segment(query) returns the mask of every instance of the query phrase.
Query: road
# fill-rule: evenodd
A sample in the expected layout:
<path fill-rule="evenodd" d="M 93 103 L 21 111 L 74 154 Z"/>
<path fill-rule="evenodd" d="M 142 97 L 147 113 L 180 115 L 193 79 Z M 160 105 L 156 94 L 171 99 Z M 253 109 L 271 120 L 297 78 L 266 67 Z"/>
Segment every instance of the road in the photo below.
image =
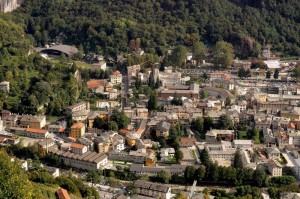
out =
<path fill-rule="evenodd" d="M 123 76 L 122 78 L 121 93 L 121 103 L 122 111 L 128 104 L 128 100 L 127 102 L 128 98 L 129 88 L 129 83 L 128 76 Z"/>

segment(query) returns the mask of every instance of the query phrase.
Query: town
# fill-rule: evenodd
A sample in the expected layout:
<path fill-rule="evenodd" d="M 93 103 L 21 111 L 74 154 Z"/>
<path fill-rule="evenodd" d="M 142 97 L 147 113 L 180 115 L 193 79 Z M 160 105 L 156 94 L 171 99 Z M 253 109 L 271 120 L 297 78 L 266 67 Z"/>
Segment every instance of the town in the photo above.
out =
<path fill-rule="evenodd" d="M 93 55 L 88 65 L 93 77 L 84 78 L 80 66 L 73 72 L 78 81 L 86 81 L 85 85 L 91 100 L 77 102 L 65 108 L 64 114 L 59 117 L 48 117 L 43 111 L 43 107 L 39 108 L 39 114 L 33 115 L 13 112 L 3 109 L 0 113 L 0 141 L 2 146 L 10 146 L 14 152 L 28 147 L 35 154 L 34 158 L 20 159 L 23 168 L 27 170 L 42 165 L 53 177 L 57 177 L 62 173 L 72 170 L 75 174 L 91 176 L 86 183 L 100 190 L 100 198 L 178 198 L 180 194 L 184 198 L 211 198 L 224 195 L 233 190 L 232 186 L 239 186 L 255 198 L 270 198 L 271 190 L 257 190 L 248 186 L 254 184 L 258 187 L 264 187 L 269 184 L 288 185 L 300 180 L 300 109 L 299 60 L 282 60 L 271 53 L 271 46 L 265 45 L 259 59 L 247 60 L 234 60 L 227 57 L 219 60 L 219 65 L 229 65 L 225 68 L 215 67 L 213 52 L 201 53 L 197 51 L 187 52 L 179 48 L 169 49 L 169 55 L 174 58 L 166 65 L 163 60 L 150 59 L 127 66 L 125 70 L 119 69 L 118 65 L 137 62 L 134 58 L 147 56 L 141 48 L 135 48 L 129 56 L 119 55 L 117 64 L 108 58 L 100 55 Z M 50 47 L 34 49 L 45 59 L 54 60 L 63 56 L 70 60 L 78 51 L 76 47 L 64 45 L 55 45 Z M 300 194 L 279 189 L 280 198 L 299 198 Z M 2 81 L 0 85 L 1 92 L 10 93 L 10 81 Z M 66 189 L 58 190 L 58 195 L 68 194 Z"/>

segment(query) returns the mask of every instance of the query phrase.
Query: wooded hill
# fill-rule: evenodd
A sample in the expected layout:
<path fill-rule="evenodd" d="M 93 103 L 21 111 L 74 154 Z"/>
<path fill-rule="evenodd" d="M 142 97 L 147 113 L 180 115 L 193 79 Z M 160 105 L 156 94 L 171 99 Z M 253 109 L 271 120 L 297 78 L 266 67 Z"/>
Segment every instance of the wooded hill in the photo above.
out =
<path fill-rule="evenodd" d="M 256 56 L 263 44 L 272 44 L 272 51 L 276 51 L 283 56 L 300 56 L 300 0 L 294 0 L 168 0 L 50 0 L 25 0 L 23 6 L 17 10 L 26 25 L 26 32 L 32 36 L 36 45 L 43 45 L 59 37 L 64 39 L 65 43 L 81 46 L 87 51 L 116 54 L 120 52 L 128 52 L 130 40 L 140 38 L 142 48 L 147 52 L 161 55 L 165 54 L 168 47 L 180 44 L 190 46 L 199 39 L 209 46 L 221 40 L 229 41 L 234 45 L 237 57 L 244 58 L 251 56 Z"/>

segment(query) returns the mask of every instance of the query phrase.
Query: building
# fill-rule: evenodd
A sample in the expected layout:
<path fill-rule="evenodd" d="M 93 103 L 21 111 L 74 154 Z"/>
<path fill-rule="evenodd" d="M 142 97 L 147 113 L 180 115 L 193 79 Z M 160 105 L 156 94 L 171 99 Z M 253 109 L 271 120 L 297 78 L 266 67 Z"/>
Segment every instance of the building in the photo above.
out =
<path fill-rule="evenodd" d="M 263 48 L 262 53 L 262 57 L 265 59 L 267 59 L 271 57 L 271 49 L 270 51 L 271 47 L 270 45 L 265 45 Z"/>
<path fill-rule="evenodd" d="M 76 154 L 81 154 L 79 155 L 86 153 L 88 150 L 87 146 L 86 146 L 82 144 L 75 143 L 71 143 L 71 147 L 70 147 L 72 152 Z"/>
<path fill-rule="evenodd" d="M 228 141 L 233 141 L 234 139 L 234 130 L 220 130 L 215 129 L 208 131 L 205 135 L 205 140 L 208 141 L 212 141 L 212 142 L 217 140 L 218 139 Z"/>
<path fill-rule="evenodd" d="M 113 150 L 109 152 L 109 159 L 112 160 L 118 160 L 126 162 L 141 163 L 145 163 L 147 156 L 148 158 L 148 152 L 147 154 L 146 150 L 142 149 L 143 150 L 133 151 L 128 152 L 130 153 L 124 152 L 122 152 Z"/>
<path fill-rule="evenodd" d="M 49 133 L 47 130 L 41 129 L 26 128 L 14 127 L 10 127 L 10 132 L 18 135 L 28 137 L 40 139 L 46 139 L 48 137 Z"/>
<path fill-rule="evenodd" d="M 211 83 L 213 87 L 217 87 L 222 88 L 229 90 L 234 90 L 235 87 L 234 82 L 233 80 L 225 79 L 213 79 Z"/>
<path fill-rule="evenodd" d="M 271 176 L 275 177 L 282 176 L 282 167 L 277 161 L 272 159 L 272 161 L 271 159 L 268 163 L 268 171 L 270 172 Z"/>
<path fill-rule="evenodd" d="M 169 136 L 169 132 L 170 126 L 171 126 L 169 122 L 161 121 L 160 121 L 157 126 L 156 129 L 156 136 L 158 137 L 162 137 L 167 138 Z"/>
<path fill-rule="evenodd" d="M 0 83 L 0 90 L 4 91 L 5 92 L 9 92 L 10 90 L 10 83 L 6 81 L 4 81 Z"/>
<path fill-rule="evenodd" d="M 137 188 L 137 194 L 142 195 L 143 195 L 155 198 L 159 198 L 170 199 L 172 198 L 171 187 L 167 185 L 163 184 L 149 182 L 140 180 L 136 180 L 134 183 L 134 184 Z"/>
<path fill-rule="evenodd" d="M 21 127 L 28 128 L 26 127 L 31 128 L 40 129 L 44 127 L 46 124 L 46 116 L 40 116 L 26 115 L 22 115 L 21 117 L 19 126 Z"/>
<path fill-rule="evenodd" d="M 300 120 L 300 107 L 293 107 L 291 108 L 287 108 L 286 110 L 282 110 L 280 113 L 281 118 L 282 117 L 289 118 L 295 120 Z"/>
<path fill-rule="evenodd" d="M 236 148 L 245 149 L 243 148 L 247 149 L 252 147 L 252 140 L 234 140 L 233 143 L 233 147 Z"/>
<path fill-rule="evenodd" d="M 196 143 L 196 139 L 195 138 L 191 138 L 184 137 L 180 138 L 179 146 L 184 148 L 189 147 L 195 146 L 193 145 Z"/>
<path fill-rule="evenodd" d="M 116 99 L 117 99 L 118 95 L 118 90 L 117 89 L 113 89 L 110 91 L 109 92 L 108 98 L 113 100 Z"/>
<path fill-rule="evenodd" d="M 290 192 L 285 192 L 280 194 L 280 199 L 300 199 L 300 193 Z"/>
<path fill-rule="evenodd" d="M 224 72 L 214 72 L 210 73 L 210 80 L 219 79 L 223 79 L 223 78 L 225 74 Z"/>
<path fill-rule="evenodd" d="M 58 199 L 71 199 L 71 198 L 67 190 L 62 188 L 58 188 L 60 189 L 56 192 Z"/>
<path fill-rule="evenodd" d="M 228 147 L 227 148 L 225 144 L 209 144 L 204 147 L 207 149 L 207 150 L 212 161 L 231 161 L 235 158 L 234 157 L 236 150 L 235 148 Z"/>
<path fill-rule="evenodd" d="M 115 72 L 111 75 L 110 76 L 110 82 L 115 85 L 115 84 L 119 84 L 122 83 L 122 73 L 121 75 L 120 71 L 116 70 L 118 71 L 113 71 Z"/>
<path fill-rule="evenodd" d="M 276 147 L 268 147 L 267 150 L 267 155 L 269 159 L 275 159 L 280 158 L 280 152 L 278 148 Z"/>
<path fill-rule="evenodd" d="M 105 154 L 93 152 L 89 151 L 83 154 L 76 154 L 69 151 L 66 152 L 66 151 L 55 150 L 49 149 L 49 153 L 50 152 L 56 155 L 57 155 L 63 159 L 64 163 L 65 164 L 75 168 L 87 170 L 97 170 L 104 166 L 108 163 L 108 156 Z"/>
<path fill-rule="evenodd" d="M 71 113 L 83 110 L 88 110 L 90 109 L 90 105 L 89 102 L 79 102 L 79 103 L 72 105 L 68 107 L 67 106 L 67 110 L 71 112 Z"/>
<path fill-rule="evenodd" d="M 161 148 L 160 151 L 160 155 L 161 161 L 167 161 L 171 159 L 169 158 L 173 158 L 175 154 L 175 149 L 173 148 Z"/>
<path fill-rule="evenodd" d="M 53 139 L 49 138 L 47 139 L 46 139 L 40 142 L 38 142 L 38 144 L 41 148 L 46 149 L 55 145 L 55 143 Z"/>
<path fill-rule="evenodd" d="M 170 97 L 174 97 L 175 93 L 179 98 L 184 97 L 191 99 L 199 99 L 199 85 L 195 83 L 194 83 L 189 86 L 169 86 L 169 87 L 162 90 L 158 93 L 158 97 L 165 99 L 167 99 Z"/>
<path fill-rule="evenodd" d="M 78 138 L 82 137 L 85 133 L 85 124 L 80 122 L 76 123 L 74 123 L 71 127 L 71 131 L 69 136 L 71 137 Z"/>

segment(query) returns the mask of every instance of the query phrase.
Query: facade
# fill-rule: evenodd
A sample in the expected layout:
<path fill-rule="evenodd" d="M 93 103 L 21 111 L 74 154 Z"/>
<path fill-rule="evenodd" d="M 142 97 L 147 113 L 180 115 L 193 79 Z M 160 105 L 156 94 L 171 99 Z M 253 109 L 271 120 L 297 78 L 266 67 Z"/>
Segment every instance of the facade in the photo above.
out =
<path fill-rule="evenodd" d="M 162 166 L 158 165 L 154 166 L 145 166 L 142 164 L 132 164 L 130 167 L 130 171 L 140 175 L 156 175 L 162 170 L 166 170 L 170 171 L 171 175 L 172 175 L 176 174 L 180 176 L 184 175 L 184 170 L 185 172 L 186 165 L 174 164 Z"/>
<path fill-rule="evenodd" d="M 270 160 L 268 163 L 268 171 L 270 172 L 271 176 L 276 177 L 282 176 L 282 168 L 280 164 L 275 160 Z"/>
<path fill-rule="evenodd" d="M 145 162 L 148 155 L 148 153 L 144 152 L 144 153 L 137 151 L 130 151 L 129 153 L 125 152 L 114 151 L 114 150 L 109 152 L 109 159 L 112 160 L 118 160 L 128 162 L 140 163 L 144 163 Z"/>
<path fill-rule="evenodd" d="M 71 143 L 71 147 L 70 147 L 72 152 L 76 154 L 83 154 L 87 152 L 88 150 L 87 146 L 81 144 L 75 143 Z"/>
<path fill-rule="evenodd" d="M 28 127 L 29 128 L 41 129 L 42 128 L 46 125 L 46 116 L 38 116 L 28 115 L 24 115 L 22 116 L 21 117 L 20 122 L 20 126 L 26 128 Z"/>
<path fill-rule="evenodd" d="M 232 161 L 234 157 L 236 150 L 235 148 L 228 148 L 224 145 L 220 144 L 217 144 L 213 145 L 206 145 L 205 147 L 207 150 L 212 161 Z"/>
<path fill-rule="evenodd" d="M 295 163 L 293 169 L 295 175 L 297 179 L 300 179 L 300 159 L 295 159 Z"/>
<path fill-rule="evenodd" d="M 173 148 L 161 148 L 160 151 L 160 155 L 161 161 L 167 161 L 171 158 L 174 157 L 175 153 L 175 149 Z"/>
<path fill-rule="evenodd" d="M 252 140 L 235 140 L 233 142 L 233 146 L 236 148 L 244 149 L 243 148 L 247 149 L 252 147 Z"/>
<path fill-rule="evenodd" d="M 89 151 L 83 154 L 78 154 L 72 153 L 68 151 L 67 152 L 63 151 L 56 150 L 52 150 L 48 152 L 50 152 L 57 155 L 63 159 L 64 163 L 65 164 L 75 168 L 87 170 L 97 170 L 104 166 L 108 163 L 108 156 L 105 154 L 98 153 Z"/>
<path fill-rule="evenodd" d="M 159 122 L 156 128 L 156 136 L 158 137 L 162 137 L 167 138 L 169 135 L 170 123 L 164 121 L 160 121 L 162 122 Z"/>
<path fill-rule="evenodd" d="M 9 92 L 10 90 L 10 83 L 6 81 L 4 81 L 0 83 L 0 90 L 4 91 L 5 92 Z"/>
<path fill-rule="evenodd" d="M 67 106 L 67 110 L 68 110 L 73 113 L 74 112 L 80 111 L 83 110 L 88 110 L 90 109 L 90 105 L 89 102 L 82 102 L 75 104 L 68 107 Z"/>
<path fill-rule="evenodd" d="M 122 83 L 122 75 L 119 71 L 115 71 L 111 76 L 110 74 L 110 81 L 113 85 Z"/>
<path fill-rule="evenodd" d="M 84 124 L 80 122 L 76 123 L 71 126 L 71 131 L 69 136 L 71 137 L 78 138 L 82 137 L 85 133 L 85 124 Z"/>
<path fill-rule="evenodd" d="M 233 141 L 234 139 L 234 131 L 232 130 L 220 130 L 215 129 L 208 131 L 205 135 L 205 140 L 208 141 L 212 141 L 212 142 L 217 140 L 218 138 L 222 140 L 229 141 Z"/>
<path fill-rule="evenodd" d="M 13 133 L 17 134 L 18 135 L 28 137 L 40 139 L 46 139 L 48 137 L 49 133 L 47 130 L 42 129 L 26 128 L 14 127 L 10 127 L 10 132 Z"/>
<path fill-rule="evenodd" d="M 137 188 L 137 192 L 139 195 L 143 195 L 155 198 L 159 198 L 170 199 L 172 198 L 171 187 L 163 184 L 147 182 L 148 181 L 136 180 L 134 183 L 134 184 Z"/>

